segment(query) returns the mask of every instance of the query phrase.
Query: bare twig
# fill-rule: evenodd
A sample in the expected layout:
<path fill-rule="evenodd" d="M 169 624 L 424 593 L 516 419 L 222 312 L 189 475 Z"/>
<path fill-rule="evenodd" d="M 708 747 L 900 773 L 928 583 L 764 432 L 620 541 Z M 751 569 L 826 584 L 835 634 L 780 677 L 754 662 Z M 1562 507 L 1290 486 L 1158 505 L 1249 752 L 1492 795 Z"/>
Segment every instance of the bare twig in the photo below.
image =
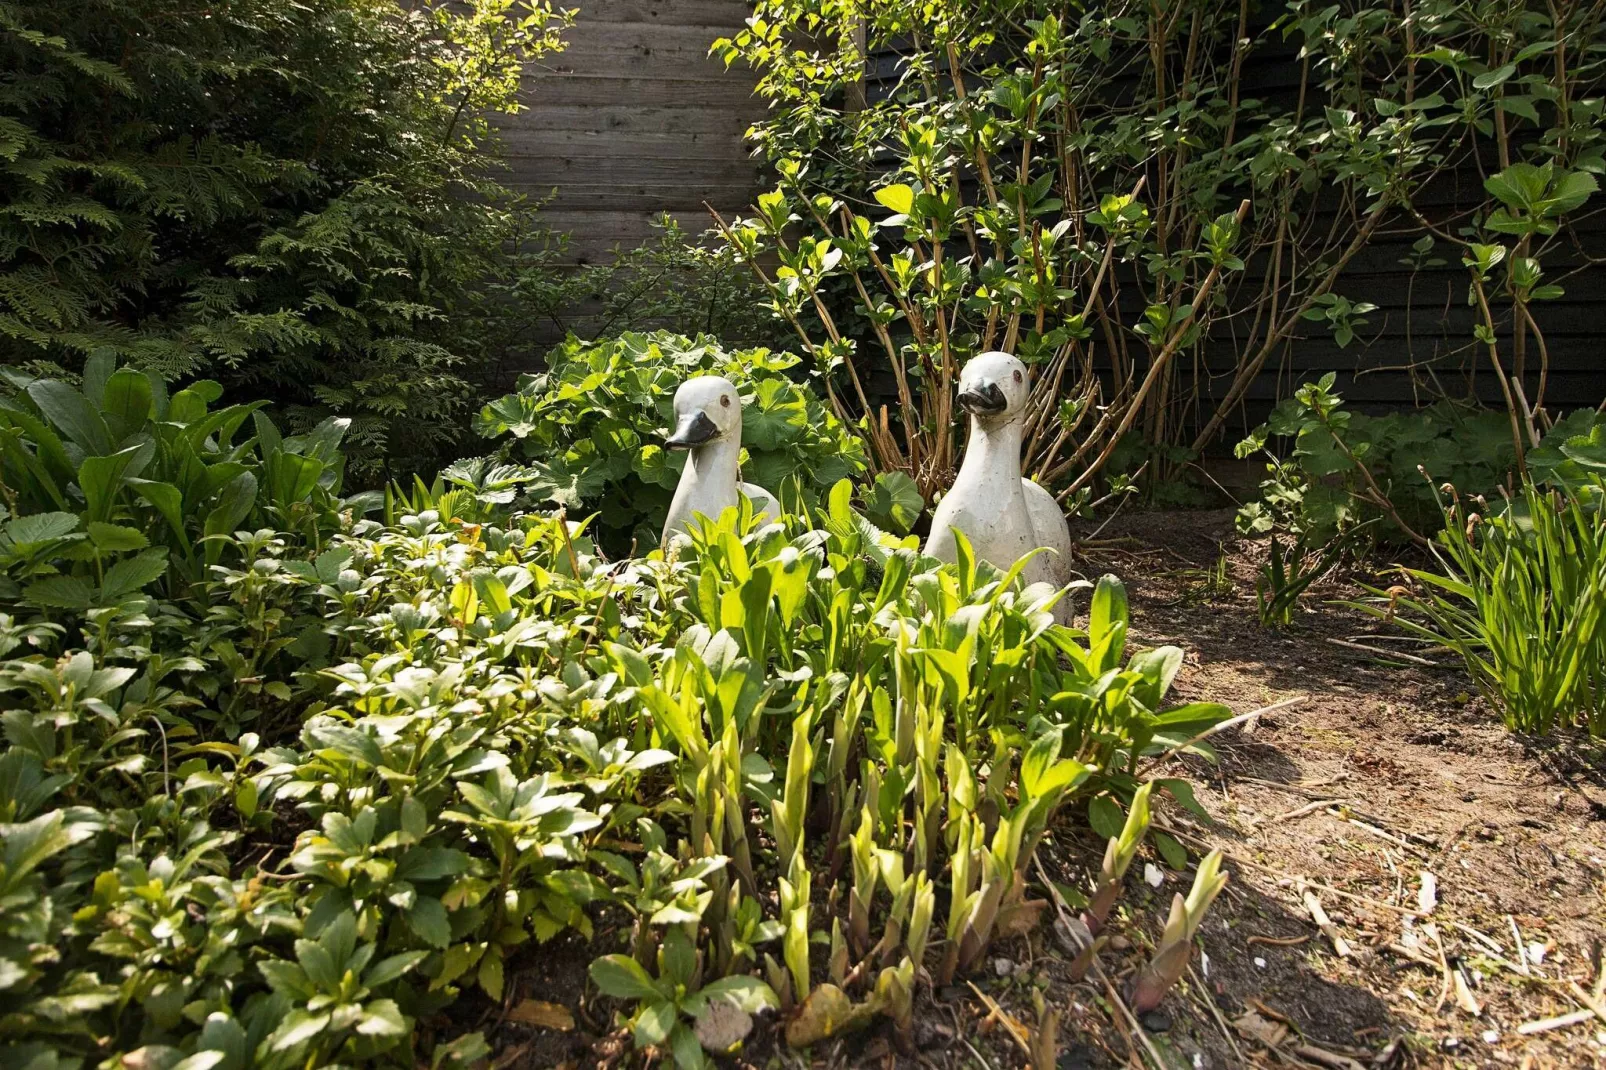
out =
<path fill-rule="evenodd" d="M 1170 748 L 1161 754 L 1149 760 L 1140 771 L 1140 775 L 1153 769 L 1181 751 L 1207 738 L 1227 729 L 1259 717 L 1266 713 L 1303 702 L 1308 696 L 1298 695 L 1215 724 L 1191 738 Z"/>
<path fill-rule="evenodd" d="M 1353 956 L 1353 951 L 1327 915 L 1319 899 L 1314 893 L 1307 888 L 1301 887 L 1302 899 L 1314 922 L 1330 940 L 1336 953 L 1341 957 L 1348 958 Z"/>
<path fill-rule="evenodd" d="M 1516 1031 L 1519 1035 L 1530 1036 L 1587 1022 L 1593 1019 L 1594 1013 L 1590 1010 L 1582 1010 L 1562 1015 L 1528 1022 L 1518 1027 Z"/>
<path fill-rule="evenodd" d="M 1385 648 L 1329 637 L 1323 641 L 1333 645 L 1363 651 L 1384 657 L 1404 661 L 1431 668 L 1438 668 L 1443 667 L 1441 663 L 1436 662 L 1407 653 L 1389 650 Z"/>

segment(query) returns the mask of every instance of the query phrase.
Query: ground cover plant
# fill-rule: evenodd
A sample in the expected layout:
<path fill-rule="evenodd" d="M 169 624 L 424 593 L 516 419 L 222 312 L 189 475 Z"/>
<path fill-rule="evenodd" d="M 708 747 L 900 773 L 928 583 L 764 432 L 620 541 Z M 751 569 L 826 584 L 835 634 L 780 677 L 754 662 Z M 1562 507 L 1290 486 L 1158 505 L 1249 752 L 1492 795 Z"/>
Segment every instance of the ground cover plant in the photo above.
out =
<path fill-rule="evenodd" d="M 1096 584 L 1085 631 L 1052 624 L 1056 592 L 973 560 L 942 568 L 853 513 L 851 483 L 839 481 L 820 508 L 757 530 L 735 510 L 703 530 L 679 560 L 604 561 L 580 521 L 504 508 L 472 522 L 402 509 L 384 525 L 377 496 L 340 497 L 340 424 L 301 438 L 281 437 L 256 404 L 225 406 L 205 382 L 167 396 L 148 374 L 96 358 L 79 386 L 26 378 L 0 411 L 6 502 L 0 677 L 6 749 L 0 757 L 1 1039 L 7 1064 L 68 1067 L 122 1060 L 149 1066 L 470 1065 L 488 1052 L 481 1035 L 430 1025 L 457 998 L 501 1000 L 520 950 L 574 932 L 593 944 L 592 979 L 637 1045 L 690 1067 L 742 1040 L 759 1011 L 782 1008 L 784 1041 L 805 1046 L 884 1015 L 907 1043 L 916 993 L 974 971 L 994 943 L 1036 927 L 1049 903 L 1032 894 L 1031 859 L 1065 815 L 1091 809 L 1113 840 L 1082 924 L 1091 969 L 1125 873 L 1146 835 L 1151 792 L 1193 805 L 1186 781 L 1146 778 L 1154 755 L 1192 746 L 1227 710 L 1165 698 L 1184 656 L 1175 646 L 1127 654 L 1125 591 L 1112 576 Z M 1149 1006 L 1180 977 L 1200 914 L 1220 885 L 1211 860 L 1134 995 Z"/>
<path fill-rule="evenodd" d="M 728 350 L 712 336 L 688 337 L 657 331 L 624 334 L 590 343 L 571 337 L 547 355 L 543 372 L 521 376 L 516 391 L 486 405 L 474 425 L 483 437 L 503 440 L 501 456 L 532 469 L 524 489 L 530 501 L 560 504 L 576 512 L 597 510 L 592 532 L 616 556 L 656 546 L 686 455 L 662 447 L 673 426 L 673 395 L 684 380 L 702 374 L 725 376 L 743 393 L 743 478 L 780 492 L 796 489 L 803 501 L 818 502 L 822 493 L 841 480 L 865 471 L 864 443 L 823 405 L 795 354 L 761 348 Z"/>

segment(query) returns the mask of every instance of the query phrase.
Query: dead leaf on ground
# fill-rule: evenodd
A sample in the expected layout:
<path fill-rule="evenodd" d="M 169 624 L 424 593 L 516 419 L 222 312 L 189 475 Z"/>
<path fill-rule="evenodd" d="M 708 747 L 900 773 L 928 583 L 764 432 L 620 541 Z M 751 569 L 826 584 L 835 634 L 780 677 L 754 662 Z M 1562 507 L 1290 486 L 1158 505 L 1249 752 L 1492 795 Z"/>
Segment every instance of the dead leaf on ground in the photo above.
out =
<path fill-rule="evenodd" d="M 786 1041 L 792 1047 L 803 1047 L 827 1038 L 861 1028 L 867 1024 L 875 1013 L 875 1008 L 869 1004 L 856 1004 L 837 985 L 825 984 L 816 987 L 804 1001 L 797 1014 L 786 1026 Z"/>
<path fill-rule="evenodd" d="M 1233 1021 L 1234 1028 L 1247 1038 L 1255 1040 L 1270 1048 L 1277 1048 L 1289 1036 L 1289 1028 L 1284 1024 L 1270 1020 L 1252 1009 Z"/>
<path fill-rule="evenodd" d="M 575 1024 L 573 1016 L 569 1009 L 563 1005 L 539 1000 L 525 999 L 514 1005 L 508 1013 L 507 1020 L 518 1024 L 566 1032 L 574 1030 Z"/>
<path fill-rule="evenodd" d="M 696 1018 L 694 1031 L 698 1040 L 707 1051 L 716 1054 L 729 1054 L 750 1034 L 754 1024 L 751 1015 L 728 999 L 715 999 L 710 1002 Z"/>

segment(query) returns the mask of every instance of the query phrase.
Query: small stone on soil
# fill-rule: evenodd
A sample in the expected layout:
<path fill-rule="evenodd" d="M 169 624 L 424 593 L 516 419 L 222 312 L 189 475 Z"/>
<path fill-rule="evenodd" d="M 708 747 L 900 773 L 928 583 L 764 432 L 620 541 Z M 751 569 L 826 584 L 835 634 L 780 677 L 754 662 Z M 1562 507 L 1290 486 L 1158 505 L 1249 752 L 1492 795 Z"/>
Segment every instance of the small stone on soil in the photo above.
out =
<path fill-rule="evenodd" d="M 948 1028 L 932 1022 L 917 1019 L 914 1024 L 914 1041 L 917 1048 L 926 1049 L 934 1047 L 943 1043 L 951 1036 L 951 1032 Z"/>
<path fill-rule="evenodd" d="M 1076 1047 L 1061 1053 L 1058 1057 L 1056 1063 L 1056 1070 L 1091 1070 L 1092 1064 L 1089 1048 L 1084 1047 Z"/>
<path fill-rule="evenodd" d="M 1144 1028 L 1150 1032 L 1157 1033 L 1163 1033 L 1169 1031 L 1172 1023 L 1170 1017 L 1162 1011 L 1154 1010 L 1140 1016 L 1140 1021 Z"/>

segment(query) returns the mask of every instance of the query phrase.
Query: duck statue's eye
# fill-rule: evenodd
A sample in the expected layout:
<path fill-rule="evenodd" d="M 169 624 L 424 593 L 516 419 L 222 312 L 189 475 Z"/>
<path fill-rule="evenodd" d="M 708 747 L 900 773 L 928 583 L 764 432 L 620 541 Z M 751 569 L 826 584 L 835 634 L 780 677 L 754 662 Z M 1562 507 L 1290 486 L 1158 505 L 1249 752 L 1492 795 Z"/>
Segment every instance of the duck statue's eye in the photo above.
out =
<path fill-rule="evenodd" d="M 728 408 L 731 403 L 730 398 L 727 394 L 721 397 L 721 405 Z"/>
<path fill-rule="evenodd" d="M 1019 383 L 1023 381 L 1022 371 L 1016 370 L 1013 373 L 1013 378 L 1016 383 Z"/>

